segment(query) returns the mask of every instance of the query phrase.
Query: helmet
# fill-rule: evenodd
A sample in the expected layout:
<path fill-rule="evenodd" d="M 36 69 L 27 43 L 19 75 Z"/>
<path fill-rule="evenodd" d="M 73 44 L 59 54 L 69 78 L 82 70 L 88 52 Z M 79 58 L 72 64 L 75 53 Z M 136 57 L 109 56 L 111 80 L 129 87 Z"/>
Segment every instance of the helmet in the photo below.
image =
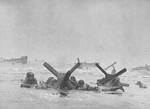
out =
<path fill-rule="evenodd" d="M 53 77 L 49 77 L 48 80 L 53 80 L 55 78 Z"/>
<path fill-rule="evenodd" d="M 83 85 L 84 85 L 84 80 L 79 80 L 78 84 Z"/>
<path fill-rule="evenodd" d="M 34 78 L 34 73 L 33 72 L 29 72 L 25 75 L 28 77 L 29 77 L 33 76 Z"/>
<path fill-rule="evenodd" d="M 73 76 L 71 76 L 70 79 L 75 81 L 77 79 Z"/>

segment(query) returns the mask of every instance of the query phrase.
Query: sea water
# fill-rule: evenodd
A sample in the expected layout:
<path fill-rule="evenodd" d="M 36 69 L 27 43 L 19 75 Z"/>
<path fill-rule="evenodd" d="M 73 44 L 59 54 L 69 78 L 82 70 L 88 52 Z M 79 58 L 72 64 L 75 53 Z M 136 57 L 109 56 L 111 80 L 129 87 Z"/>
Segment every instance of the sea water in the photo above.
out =
<path fill-rule="evenodd" d="M 26 72 L 31 71 L 33 71 L 38 81 L 46 81 L 46 80 L 49 76 L 53 76 L 49 71 L 42 66 L 42 62 L 31 62 L 25 65 L 18 64 L 2 63 L 0 65 L 0 109 L 149 109 L 150 105 L 150 87 L 149 89 L 150 83 L 150 72 L 146 71 L 130 71 L 130 69 L 124 74 L 120 76 L 121 81 L 130 84 L 130 87 L 125 88 L 125 92 L 122 94 L 107 94 L 98 92 L 86 91 L 70 91 L 68 92 L 68 96 L 64 97 L 60 97 L 59 92 L 56 90 L 50 89 L 46 90 L 30 88 L 20 88 L 21 80 L 25 78 Z M 72 75 L 76 76 L 77 80 L 82 79 L 86 81 L 89 84 L 94 86 L 96 82 L 96 80 L 102 77 L 103 75 L 100 71 L 95 68 L 91 68 L 93 69 L 77 69 Z M 142 81 L 144 83 L 149 87 L 145 89 L 142 89 L 135 85 L 136 81 L 138 81 L 138 80 Z M 63 67 L 55 66 L 58 71 L 61 72 L 66 72 L 74 65 L 68 65 L 70 66 Z"/>

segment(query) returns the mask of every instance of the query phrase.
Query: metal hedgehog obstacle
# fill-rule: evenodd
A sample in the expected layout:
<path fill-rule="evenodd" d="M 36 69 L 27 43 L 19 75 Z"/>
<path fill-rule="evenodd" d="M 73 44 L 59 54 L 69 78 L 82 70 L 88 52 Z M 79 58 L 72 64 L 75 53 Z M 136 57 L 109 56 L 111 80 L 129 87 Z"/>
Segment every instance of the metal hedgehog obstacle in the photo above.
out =
<path fill-rule="evenodd" d="M 97 67 L 105 76 L 106 77 L 97 80 L 96 82 L 96 86 L 91 86 L 88 84 L 83 80 L 79 80 L 77 81 L 76 77 L 70 75 L 77 69 L 82 67 L 80 66 L 84 64 L 80 62 L 79 58 L 78 57 L 78 62 L 69 70 L 65 73 L 61 73 L 59 72 L 51 66 L 51 65 L 46 62 L 43 63 L 43 66 L 49 71 L 56 77 L 56 79 L 53 77 L 49 77 L 47 81 L 45 83 L 44 81 L 37 84 L 37 82 L 35 78 L 34 79 L 34 74 L 30 75 L 29 76 L 29 72 L 28 72 L 24 81 L 22 82 L 21 87 L 31 88 L 42 89 L 47 89 L 52 88 L 60 91 L 60 95 L 64 96 L 68 96 L 67 95 L 66 91 L 73 90 L 77 90 L 92 91 L 107 92 L 111 92 L 112 94 L 112 91 L 115 92 L 119 90 L 120 90 L 123 92 L 125 91 L 124 88 L 129 86 L 129 84 L 120 82 L 119 76 L 126 72 L 127 70 L 128 69 L 124 68 L 117 72 L 116 71 L 114 65 L 118 62 L 115 62 L 106 68 L 104 69 L 98 64 L 100 63 L 93 63 L 95 67 Z M 113 67 L 112 73 L 110 74 L 105 71 L 111 67 Z"/>

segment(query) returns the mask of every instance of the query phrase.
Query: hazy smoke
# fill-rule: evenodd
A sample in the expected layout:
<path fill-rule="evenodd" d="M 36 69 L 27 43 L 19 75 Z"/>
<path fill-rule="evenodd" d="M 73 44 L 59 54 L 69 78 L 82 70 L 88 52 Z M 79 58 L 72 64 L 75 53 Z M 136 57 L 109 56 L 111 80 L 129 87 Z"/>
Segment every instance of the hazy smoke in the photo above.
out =
<path fill-rule="evenodd" d="M 130 0 L 121 0 L 123 1 L 115 0 L 50 0 L 0 0 L 0 55 L 7 57 L 14 57 L 24 55 L 28 55 L 33 58 L 47 59 L 54 62 L 54 61 L 63 63 L 62 60 L 68 62 L 76 61 L 75 60 L 76 57 L 81 57 L 82 60 L 93 61 L 98 61 L 102 63 L 110 63 L 113 61 L 119 61 L 123 64 L 128 65 L 132 64 L 134 65 L 138 63 L 140 64 L 149 63 L 150 55 L 150 43 L 149 45 L 150 39 L 149 35 L 150 33 L 150 2 L 145 0 L 146 1 Z"/>

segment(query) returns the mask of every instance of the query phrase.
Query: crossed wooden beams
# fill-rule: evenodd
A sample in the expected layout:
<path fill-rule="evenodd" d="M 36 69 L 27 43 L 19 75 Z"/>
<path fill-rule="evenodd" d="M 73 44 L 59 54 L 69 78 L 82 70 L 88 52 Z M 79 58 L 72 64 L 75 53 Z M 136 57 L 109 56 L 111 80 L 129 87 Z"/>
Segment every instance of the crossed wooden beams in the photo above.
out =
<path fill-rule="evenodd" d="M 68 73 L 60 73 L 56 70 L 50 65 L 46 62 L 42 65 L 45 67 L 53 74 L 57 77 L 58 81 L 58 85 L 60 89 L 64 89 L 62 88 L 67 87 L 67 83 L 69 79 L 69 78 L 74 71 L 80 66 L 80 63 L 79 62 L 74 65 L 69 71 L 66 72 Z M 104 84 L 114 79 L 127 71 L 127 70 L 128 69 L 124 68 L 115 74 L 112 75 L 107 73 L 98 63 L 95 63 L 96 67 L 101 70 L 102 74 L 103 72 L 105 76 L 105 78 L 102 82 L 101 80 L 101 84 Z M 116 63 L 112 64 L 113 65 Z"/>
<path fill-rule="evenodd" d="M 76 63 L 69 71 L 66 72 L 68 73 L 60 73 L 56 70 L 50 65 L 46 62 L 42 65 L 44 66 L 52 73 L 57 77 L 58 81 L 58 86 L 60 89 L 64 89 L 62 88 L 67 87 L 67 82 L 69 79 L 69 78 L 74 71 L 80 66 L 80 63 Z"/>
<path fill-rule="evenodd" d="M 100 69 L 102 72 L 103 74 L 104 72 L 105 78 L 102 82 L 101 80 L 101 84 L 104 84 L 116 78 L 127 71 L 127 70 L 128 69 L 124 68 L 115 74 L 111 75 L 113 74 L 109 74 L 97 63 L 94 64 L 98 67 L 96 68 Z"/>

